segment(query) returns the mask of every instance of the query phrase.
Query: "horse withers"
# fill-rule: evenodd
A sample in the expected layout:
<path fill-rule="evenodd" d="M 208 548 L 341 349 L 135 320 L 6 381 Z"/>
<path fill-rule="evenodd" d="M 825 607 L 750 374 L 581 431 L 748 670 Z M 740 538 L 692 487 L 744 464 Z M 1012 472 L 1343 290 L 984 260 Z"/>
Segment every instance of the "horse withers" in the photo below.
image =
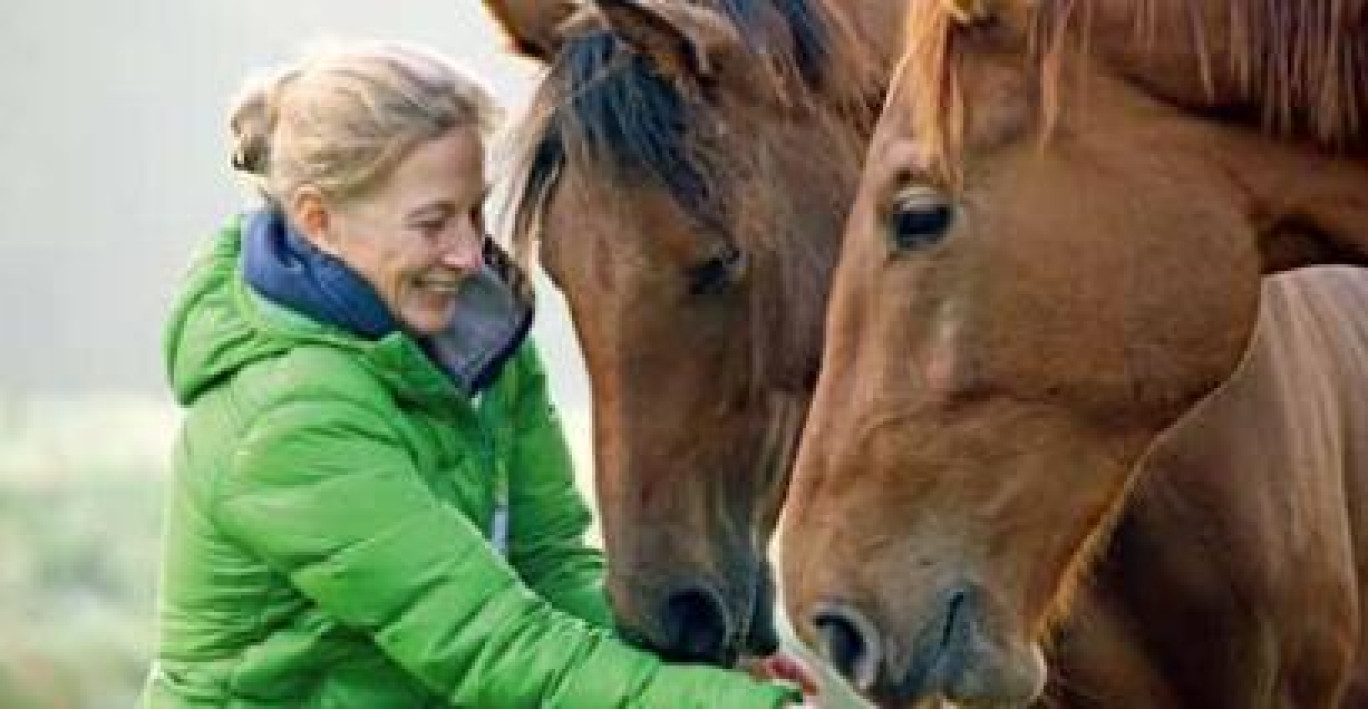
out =
<path fill-rule="evenodd" d="M 1368 257 L 1368 3 L 1159 0 L 1122 4 L 1103 0 L 913 0 L 908 25 L 908 52 L 875 135 L 833 287 L 822 370 L 783 520 L 784 576 L 790 614 L 801 632 L 873 699 L 893 707 L 942 698 L 970 706 L 1321 707 L 1368 705 L 1364 574 L 1368 569 L 1368 277 L 1358 268 Z"/>

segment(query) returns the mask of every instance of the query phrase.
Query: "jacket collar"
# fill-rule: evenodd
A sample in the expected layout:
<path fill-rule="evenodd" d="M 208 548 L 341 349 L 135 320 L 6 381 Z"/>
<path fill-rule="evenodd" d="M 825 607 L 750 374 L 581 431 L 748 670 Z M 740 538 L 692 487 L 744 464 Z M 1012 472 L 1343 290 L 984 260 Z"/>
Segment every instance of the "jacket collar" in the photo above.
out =
<path fill-rule="evenodd" d="M 374 289 L 358 274 L 341 261 L 316 248 L 290 226 L 285 218 L 274 210 L 262 210 L 248 215 L 245 220 L 242 265 L 243 277 L 259 294 L 276 303 L 365 339 L 377 340 L 399 329 L 398 324 Z"/>

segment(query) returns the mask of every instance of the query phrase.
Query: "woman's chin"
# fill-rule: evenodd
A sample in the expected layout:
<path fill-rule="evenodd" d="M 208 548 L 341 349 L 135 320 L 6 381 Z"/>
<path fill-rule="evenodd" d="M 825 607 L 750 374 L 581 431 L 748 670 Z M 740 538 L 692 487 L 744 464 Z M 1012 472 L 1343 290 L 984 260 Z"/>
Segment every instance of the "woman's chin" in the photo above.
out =
<path fill-rule="evenodd" d="M 419 336 L 435 336 L 447 329 L 455 313 L 455 307 L 454 298 L 443 307 L 433 307 L 411 308 L 402 313 L 401 319 L 406 329 Z"/>

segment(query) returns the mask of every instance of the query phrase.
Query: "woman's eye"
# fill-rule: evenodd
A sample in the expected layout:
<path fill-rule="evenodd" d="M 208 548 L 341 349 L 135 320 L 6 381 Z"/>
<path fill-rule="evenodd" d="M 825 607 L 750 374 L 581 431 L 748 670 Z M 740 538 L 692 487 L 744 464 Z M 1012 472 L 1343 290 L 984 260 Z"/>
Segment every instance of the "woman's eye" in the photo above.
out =
<path fill-rule="evenodd" d="M 940 195 L 931 190 L 920 189 L 899 195 L 895 200 L 891 214 L 889 227 L 891 247 L 899 251 L 909 251 L 927 247 L 936 243 L 946 234 L 954 218 L 954 210 Z"/>
<path fill-rule="evenodd" d="M 442 219 L 428 220 L 416 223 L 416 225 L 420 232 L 429 237 L 435 237 L 440 235 L 447 225 L 447 219 Z"/>
<path fill-rule="evenodd" d="M 705 261 L 689 269 L 688 274 L 690 295 L 709 295 L 724 292 L 728 287 L 739 279 L 745 265 L 745 253 L 733 245 L 727 245 Z"/>

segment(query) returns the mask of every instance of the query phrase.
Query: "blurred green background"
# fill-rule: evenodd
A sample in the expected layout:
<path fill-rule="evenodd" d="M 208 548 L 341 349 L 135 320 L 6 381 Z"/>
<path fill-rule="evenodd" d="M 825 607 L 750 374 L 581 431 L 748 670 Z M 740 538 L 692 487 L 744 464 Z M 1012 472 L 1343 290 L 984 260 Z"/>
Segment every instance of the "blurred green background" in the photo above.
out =
<path fill-rule="evenodd" d="M 164 450 L 175 421 L 169 408 L 136 397 L 91 396 L 59 400 L 0 401 L 0 566 L 0 700 L 0 708 L 131 707 L 146 667 L 151 638 Z"/>

